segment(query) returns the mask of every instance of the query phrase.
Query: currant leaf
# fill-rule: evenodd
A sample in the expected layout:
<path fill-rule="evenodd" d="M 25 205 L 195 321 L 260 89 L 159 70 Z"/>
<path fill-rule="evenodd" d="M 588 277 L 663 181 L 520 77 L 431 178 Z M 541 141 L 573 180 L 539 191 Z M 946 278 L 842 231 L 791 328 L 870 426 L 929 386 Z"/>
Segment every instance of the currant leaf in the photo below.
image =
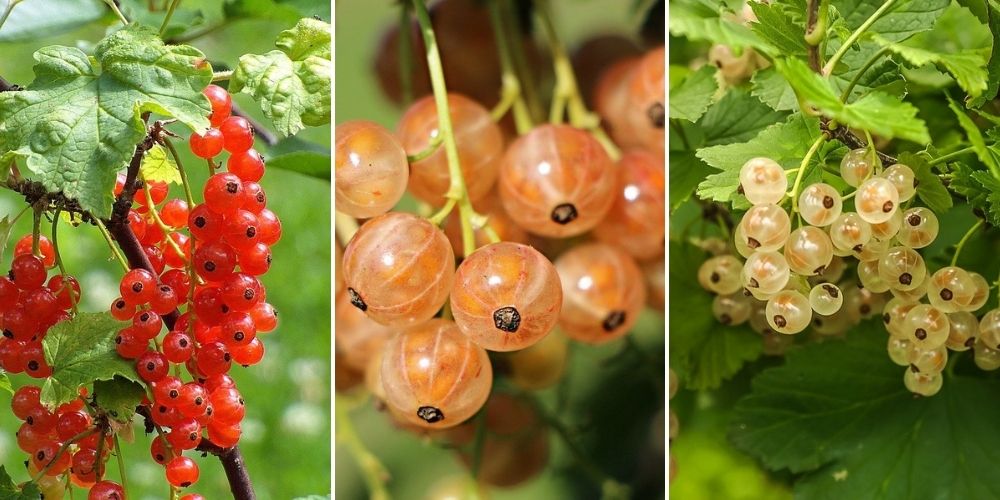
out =
<path fill-rule="evenodd" d="M 700 146 L 710 146 L 742 142 L 750 140 L 765 128 L 784 119 L 788 113 L 775 111 L 750 94 L 743 90 L 733 89 L 728 92 L 713 105 L 708 110 L 697 123 L 698 128 L 703 132 L 703 141 Z"/>
<path fill-rule="evenodd" d="M 798 59 L 783 59 L 775 61 L 775 67 L 790 83 L 802 103 L 815 107 L 818 112 L 847 126 L 868 131 L 874 134 L 889 138 L 897 137 L 923 144 L 931 142 L 925 121 L 917 117 L 917 108 L 891 95 L 878 91 L 869 93 L 851 104 L 842 103 L 828 81 L 812 71 L 804 62 Z"/>
<path fill-rule="evenodd" d="M 714 388 L 740 371 L 744 364 L 758 358 L 762 348 L 761 338 L 746 326 L 720 328 L 711 312 L 712 297 L 701 289 L 696 278 L 697 269 L 705 259 L 705 255 L 694 247 L 670 242 L 669 286 L 671 290 L 685 290 L 689 293 L 679 293 L 671 295 L 671 309 L 685 311 L 684 315 L 674 314 L 670 315 L 671 346 L 670 365 L 685 382 L 685 388 L 697 390 Z"/>
<path fill-rule="evenodd" d="M 36 500 L 41 498 L 41 493 L 37 486 L 34 482 L 27 482 L 22 485 L 16 484 L 6 470 L 4 466 L 0 466 L 0 498 L 7 500 Z"/>
<path fill-rule="evenodd" d="M 147 181 L 164 182 L 170 184 L 181 184 L 181 177 L 177 166 L 164 147 L 159 145 L 154 145 L 145 155 L 142 160 L 140 167 L 140 172 L 143 178 Z"/>
<path fill-rule="evenodd" d="M 971 206 L 983 212 L 990 225 L 1000 226 L 1000 182 L 988 172 L 983 170 L 976 170 L 961 161 L 952 164 L 950 188 L 954 191 L 965 198 Z"/>
<path fill-rule="evenodd" d="M 807 52 L 807 46 L 805 40 L 805 26 L 795 23 L 783 10 L 782 6 L 759 2 L 750 2 L 749 5 L 757 18 L 756 22 L 751 23 L 751 31 L 774 48 L 774 53 L 786 56 L 805 56 Z"/>
<path fill-rule="evenodd" d="M 988 74 L 987 79 L 987 88 L 981 95 L 967 103 L 971 107 L 979 107 L 996 97 L 1000 86 L 1000 35 L 1000 4 L 995 0 L 987 0 L 986 5 L 986 15 L 988 19 L 988 25 L 989 31 L 993 34 L 989 61 L 987 65 Z"/>
<path fill-rule="evenodd" d="M 102 380 L 109 380 L 117 376 L 138 382 L 138 377 L 132 364 L 118 355 L 115 348 L 115 339 L 119 330 L 129 324 L 112 318 L 110 313 L 79 313 L 76 317 L 59 323 L 52 327 L 42 341 L 46 362 L 52 367 L 53 373 L 44 383 L 41 390 L 41 400 L 46 406 L 52 407 L 68 402 L 78 397 L 80 388 L 95 381 Z"/>
<path fill-rule="evenodd" d="M 103 410 L 111 417 L 121 423 L 130 422 L 135 412 L 136 407 L 140 404 L 146 393 L 142 385 L 134 381 L 118 376 L 116 376 L 109 380 L 99 380 L 94 383 L 94 403 Z"/>
<path fill-rule="evenodd" d="M 718 88 L 718 84 L 715 78 L 715 68 L 707 64 L 698 70 L 687 75 L 680 84 L 671 86 L 669 101 L 669 119 L 681 119 L 693 122 L 698 120 L 708 109 Z"/>
<path fill-rule="evenodd" d="M 980 23 L 976 17 L 966 8 L 955 5 L 945 10 L 932 30 L 920 33 L 903 42 L 893 42 L 881 36 L 875 36 L 874 40 L 882 46 L 901 56 L 910 63 L 916 66 L 934 64 L 950 73 L 962 89 L 971 97 L 977 97 L 987 89 L 987 73 L 986 66 L 992 38 L 987 27 Z"/>
<path fill-rule="evenodd" d="M 700 40 L 735 47 L 753 47 L 767 50 L 771 48 L 753 34 L 750 28 L 735 21 L 735 14 L 722 2 L 703 0 L 678 0 L 670 2 L 669 29 L 670 33 L 675 36 L 683 36 L 691 40 Z"/>
<path fill-rule="evenodd" d="M 996 458 L 993 427 L 1000 415 L 1000 407 L 990 396 L 1000 389 L 998 381 L 948 375 L 941 393 L 929 398 L 915 398 L 902 386 L 903 369 L 891 363 L 885 355 L 885 335 L 878 319 L 853 328 L 846 340 L 809 345 L 788 355 L 784 365 L 764 370 L 752 380 L 752 392 L 737 404 L 730 432 L 731 441 L 773 470 L 785 469 L 801 475 L 795 485 L 796 498 L 815 499 L 856 498 L 901 498 L 917 496 L 929 498 L 993 498 L 1000 495 L 1000 481 L 989 470 Z M 913 472 L 933 469 L 934 475 Z"/>
<path fill-rule="evenodd" d="M 49 191 L 62 193 L 98 217 L 110 216 L 116 172 L 125 166 L 146 133 L 140 114 L 147 112 L 173 117 L 196 131 L 208 128 L 209 103 L 200 91 L 211 81 L 211 69 L 201 52 L 189 46 L 166 46 L 153 29 L 131 25 L 108 36 L 96 46 L 93 59 L 76 47 L 48 46 L 35 53 L 35 81 L 24 91 L 0 93 L 0 163 L 23 157 L 28 168 Z"/>
<path fill-rule="evenodd" d="M 794 115 L 786 121 L 775 124 L 765 129 L 748 142 L 714 146 L 698 150 L 697 157 L 712 167 L 722 171 L 708 176 L 698 187 L 698 196 L 702 198 L 722 202 L 733 200 L 739 185 L 739 171 L 747 160 L 754 157 L 766 157 L 772 159 L 787 170 L 797 168 L 811 145 L 819 135 L 819 122 L 814 118 L 808 118 L 801 115 Z M 816 181 L 821 169 L 814 168 L 820 164 L 818 158 L 814 158 L 810 166 L 813 173 L 807 172 L 807 179 Z"/>
<path fill-rule="evenodd" d="M 773 109 L 780 111 L 791 111 L 797 109 L 798 103 L 794 90 L 782 76 L 773 68 L 768 68 L 755 72 L 751 79 L 751 94 L 759 99 Z"/>
<path fill-rule="evenodd" d="M 279 34 L 275 44 L 280 49 L 260 55 L 251 54 L 242 56 L 230 82 L 230 91 L 246 93 L 258 101 L 264 114 L 272 120 L 277 131 L 284 136 L 292 135 L 307 126 L 319 126 L 330 122 L 330 76 L 332 71 L 331 50 L 331 24 L 309 18 L 299 20 L 296 26 Z"/>
<path fill-rule="evenodd" d="M 944 213 L 953 206 L 952 196 L 943 183 L 940 176 L 924 158 L 913 153 L 906 152 L 899 154 L 898 161 L 912 168 L 914 177 L 917 182 L 916 193 L 922 202 L 935 213 Z"/>
<path fill-rule="evenodd" d="M 877 34 L 888 40 L 896 42 L 904 40 L 920 32 L 931 29 L 943 10 L 950 5 L 950 0 L 904 0 L 895 3 L 890 9 L 870 26 L 866 33 Z M 848 30 L 853 31 L 857 29 L 871 17 L 885 2 L 881 0 L 835 0 L 831 3 L 843 17 L 844 23 Z"/>
<path fill-rule="evenodd" d="M 1000 159 L 987 147 L 984 136 L 976 124 L 967 114 L 965 110 L 949 97 L 948 100 L 948 105 L 955 115 L 969 142 L 978 157 L 987 167 L 993 171 L 1000 171 Z"/>

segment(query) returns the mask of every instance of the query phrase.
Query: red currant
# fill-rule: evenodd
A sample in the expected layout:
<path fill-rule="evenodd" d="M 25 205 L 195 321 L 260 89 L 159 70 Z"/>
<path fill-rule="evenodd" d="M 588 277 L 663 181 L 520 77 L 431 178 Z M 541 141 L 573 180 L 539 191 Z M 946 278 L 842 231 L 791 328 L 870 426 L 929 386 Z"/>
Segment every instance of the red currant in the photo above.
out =
<path fill-rule="evenodd" d="M 155 292 L 156 282 L 156 277 L 150 272 L 144 269 L 131 269 L 122 279 L 120 285 L 120 290 L 122 298 L 128 303 L 137 305 L 146 304 Z"/>
<path fill-rule="evenodd" d="M 208 281 L 220 281 L 229 275 L 233 272 L 237 263 L 237 257 L 231 246 L 225 243 L 219 242 L 214 242 L 200 246 L 195 252 L 193 258 L 194 267 L 199 276 Z"/>
<path fill-rule="evenodd" d="M 244 118 L 237 116 L 231 116 L 224 120 L 219 127 L 224 137 L 224 148 L 231 153 L 238 153 L 246 151 L 252 147 L 254 142 L 254 133 L 249 121 Z"/>
<path fill-rule="evenodd" d="M 181 487 L 187 487 L 197 482 L 199 475 L 199 470 L 197 465 L 192 459 L 182 456 L 178 456 L 166 464 L 166 476 L 169 483 L 174 486 Z"/>
<path fill-rule="evenodd" d="M 119 484 L 112 481 L 105 480 L 97 483 L 91 488 L 88 496 L 88 500 L 125 500 L 125 493 L 123 487 Z"/>
<path fill-rule="evenodd" d="M 50 240 L 43 235 L 38 235 L 39 245 L 39 253 L 46 268 L 52 268 L 55 264 L 55 255 L 54 248 Z M 33 234 L 27 234 L 17 241 L 14 250 L 14 256 L 27 255 L 32 255 L 33 238 Z"/>
<path fill-rule="evenodd" d="M 250 149 L 243 152 L 232 154 L 227 162 L 227 169 L 230 173 L 234 174 L 244 181 L 253 182 L 259 181 L 263 177 L 265 169 L 265 163 L 263 158 L 255 149 Z"/>
<path fill-rule="evenodd" d="M 203 89 L 203 94 L 208 98 L 211 109 L 210 122 L 214 127 L 218 127 L 225 120 L 230 117 L 232 109 L 232 99 L 227 90 L 217 85 L 212 84 Z"/>
<path fill-rule="evenodd" d="M 214 157 L 222 152 L 224 145 L 224 138 L 222 132 L 216 128 L 210 128 L 203 134 L 192 133 L 189 139 L 189 145 L 192 153 L 201 158 L 209 159 Z"/>
<path fill-rule="evenodd" d="M 46 267 L 41 259 L 30 254 L 16 256 L 11 264 L 10 277 L 16 286 L 22 290 L 30 290 L 41 287 L 45 282 L 47 275 Z"/>
<path fill-rule="evenodd" d="M 208 179 L 205 184 L 203 191 L 206 206 L 217 213 L 224 214 L 230 213 L 239 208 L 243 201 L 242 182 L 236 175 L 229 173 L 217 173 Z"/>
<path fill-rule="evenodd" d="M 136 363 L 136 369 L 140 377 L 147 382 L 154 382 L 162 379 L 167 376 L 169 368 L 168 362 L 164 355 L 158 352 L 152 351 L 148 351 L 139 357 Z"/>

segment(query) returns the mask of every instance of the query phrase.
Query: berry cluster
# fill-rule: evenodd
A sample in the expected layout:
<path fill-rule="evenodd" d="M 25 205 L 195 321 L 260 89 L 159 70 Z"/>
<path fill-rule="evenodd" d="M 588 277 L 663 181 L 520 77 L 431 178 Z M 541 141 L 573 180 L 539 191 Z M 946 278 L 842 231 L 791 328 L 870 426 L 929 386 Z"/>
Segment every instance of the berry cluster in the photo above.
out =
<path fill-rule="evenodd" d="M 780 204 L 788 194 L 787 171 L 768 158 L 752 158 L 740 170 L 740 191 L 752 205 L 735 227 L 733 246 L 743 260 L 718 243 L 707 245 L 717 254 L 703 263 L 698 273 L 699 284 L 714 294 L 713 313 L 722 324 L 733 325 L 748 321 L 755 330 L 770 336 L 797 334 L 811 326 L 820 335 L 838 335 L 864 319 L 880 314 L 889 334 L 888 351 L 893 362 L 908 368 L 903 379 L 908 390 L 928 397 L 939 391 L 949 350 L 975 349 L 975 362 L 984 369 L 1000 369 L 1000 326 L 995 319 L 1000 312 L 987 313 L 980 324 L 974 313 L 984 306 L 989 296 L 989 284 L 981 275 L 952 265 L 930 272 L 918 250 L 933 242 L 939 231 L 936 215 L 926 207 L 905 208 L 915 195 L 916 182 L 911 167 L 897 163 L 884 169 L 874 150 L 863 148 L 849 151 L 842 159 L 839 177 L 856 190 L 844 197 L 834 186 L 820 182 L 805 186 L 790 205 L 804 224 L 793 230 L 790 215 Z M 791 341 L 771 340 L 772 350 L 779 351 Z M 857 279 L 843 278 L 848 267 L 855 267 Z M 852 202 L 854 211 L 844 210 Z"/>
<path fill-rule="evenodd" d="M 451 122 L 447 133 L 440 122 L 435 97 L 420 97 L 405 111 L 394 132 L 370 121 L 349 121 L 336 126 L 336 209 L 341 215 L 364 221 L 338 254 L 336 324 L 337 386 L 340 391 L 363 381 L 399 427 L 418 433 L 436 432 L 455 448 L 471 443 L 477 424 L 469 419 L 483 410 L 486 435 L 478 477 L 488 484 L 510 486 L 536 475 L 548 462 L 548 433 L 533 404 L 494 390 L 494 377 L 505 376 L 521 389 L 536 390 L 556 384 L 564 371 L 568 338 L 586 344 L 603 344 L 627 335 L 649 299 L 662 308 L 665 223 L 663 47 L 626 61 L 624 72 L 613 65 L 603 86 L 595 89 L 599 112 L 624 152 L 615 161 L 593 132 L 561 123 L 539 124 L 512 135 L 477 99 L 452 91 L 446 97 Z M 393 210 L 406 193 L 439 214 L 428 218 Z M 461 204 L 468 202 L 480 217 L 472 216 L 472 249 L 461 226 L 470 219 Z M 455 196 L 454 161 L 461 169 L 462 197 Z M 450 152 L 441 135 L 453 133 L 456 149 Z M 471 465 L 471 454 L 460 452 L 460 457 Z"/>
<path fill-rule="evenodd" d="M 245 411 L 242 397 L 228 373 L 233 363 L 249 366 L 261 361 L 265 349 L 259 335 L 276 329 L 277 316 L 258 277 L 267 271 L 271 262 L 270 246 L 279 240 L 282 230 L 277 216 L 266 208 L 266 196 L 258 182 L 263 174 L 263 161 L 253 149 L 253 132 L 245 119 L 231 115 L 231 99 L 226 91 L 214 85 L 204 91 L 212 106 L 211 129 L 190 139 L 193 152 L 210 160 L 224 149 L 230 152 L 228 172 L 212 174 L 203 188 L 204 203 L 191 206 L 183 199 L 170 198 L 167 183 L 138 179 L 130 187 L 125 175 L 120 175 L 115 190 L 116 197 L 133 195 L 126 222 L 149 264 L 126 271 L 119 284 L 120 297 L 112 302 L 109 313 L 116 319 L 130 322 L 114 339 L 119 356 L 134 361 L 137 374 L 151 389 L 139 410 L 159 432 L 149 450 L 154 460 L 164 466 L 167 480 L 173 487 L 187 487 L 198 481 L 198 465 L 182 452 L 198 448 L 205 434 L 212 445 L 226 449 L 238 443 Z M 113 445 L 113 432 L 105 414 L 82 397 L 55 409 L 42 406 L 37 386 L 24 386 L 14 395 L 13 412 L 25 422 L 18 433 L 18 446 L 31 456 L 30 470 L 43 491 L 51 481 L 65 489 L 65 475 L 77 486 L 90 489 L 89 499 L 124 499 L 123 487 L 102 477 Z M 56 267 L 57 254 L 52 243 L 43 235 L 27 235 L 16 243 L 10 275 L 0 278 L 0 304 L 5 338 L 0 341 L 0 368 L 42 379 L 53 374 L 45 359 L 41 342 L 52 325 L 72 318 L 80 298 L 80 285 L 72 276 L 57 274 L 49 278 L 47 270 Z M 189 494 L 182 499 L 198 500 L 201 495 Z"/>
<path fill-rule="evenodd" d="M 266 207 L 266 194 L 258 183 L 264 173 L 264 159 L 253 149 L 254 133 L 246 118 L 231 115 L 232 99 L 226 90 L 211 84 L 204 92 L 212 106 L 211 128 L 203 134 L 192 134 L 189 147 L 198 156 L 211 161 L 224 150 L 230 153 L 226 171 L 211 175 L 203 187 L 204 202 L 189 208 L 183 200 L 169 199 L 157 210 L 167 193 L 152 197 L 156 184 L 151 182 L 146 203 L 140 202 L 128 215 L 139 229 L 137 236 L 150 256 L 158 246 L 166 257 L 160 260 L 150 259 L 153 269 L 131 269 L 120 282 L 121 297 L 112 303 L 112 316 L 132 323 L 120 331 L 116 341 L 118 354 L 135 362 L 137 374 L 153 388 L 146 412 L 158 429 L 170 428 L 154 440 L 150 451 L 155 461 L 164 466 L 169 484 L 185 488 L 198 480 L 198 465 L 181 453 L 197 448 L 205 435 L 215 445 L 225 448 L 238 444 L 245 410 L 243 398 L 228 373 L 233 363 L 251 367 L 264 357 L 264 345 L 258 334 L 270 333 L 277 325 L 276 311 L 266 300 L 266 290 L 258 278 L 270 268 L 272 246 L 282 236 L 279 218 Z M 179 366 L 183 365 L 191 379 L 185 382 Z M 179 305 L 185 312 L 168 322 L 167 316 L 176 316 Z"/>
<path fill-rule="evenodd" d="M 52 370 L 45 360 L 42 342 L 51 327 L 70 318 L 70 314 L 80 299 L 80 285 L 74 277 L 57 273 L 49 277 L 49 269 L 55 267 L 56 258 L 53 244 L 45 237 L 39 234 L 37 242 L 38 255 L 33 254 L 34 237 L 30 234 L 21 238 L 15 245 L 14 256 L 8 275 L 0 278 L 0 312 L 2 316 L 3 338 L 0 342 L 0 368 L 9 373 L 24 373 L 34 378 L 41 379 L 51 375 Z"/>

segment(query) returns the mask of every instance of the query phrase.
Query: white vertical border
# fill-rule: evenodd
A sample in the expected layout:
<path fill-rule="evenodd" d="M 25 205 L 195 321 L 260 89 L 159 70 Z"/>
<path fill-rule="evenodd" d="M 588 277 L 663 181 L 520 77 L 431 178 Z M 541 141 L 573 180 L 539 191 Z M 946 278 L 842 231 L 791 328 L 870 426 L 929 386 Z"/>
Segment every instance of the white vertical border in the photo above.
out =
<path fill-rule="evenodd" d="M 335 227 L 336 215 L 334 203 L 334 194 L 335 172 L 331 171 L 330 186 L 330 225 L 329 230 L 332 256 L 330 270 L 330 332 L 331 338 L 329 355 L 330 362 L 329 375 L 330 405 L 329 409 L 330 421 L 330 464 L 329 476 L 330 480 L 330 498 L 334 498 L 335 494 L 336 466 L 336 413 L 335 408 L 336 396 L 335 376 L 336 372 L 335 339 L 335 306 L 337 299 L 335 291 L 336 287 L 336 269 L 340 264 L 335 257 L 336 253 L 334 245 L 338 244 Z M 331 162 L 335 153 L 336 105 L 336 26 L 336 0 L 330 0 L 331 10 L 331 46 L 332 62 L 330 71 L 331 113 L 330 141 L 331 147 Z"/>
<path fill-rule="evenodd" d="M 664 368 L 665 412 L 663 435 L 665 442 L 666 455 L 664 459 L 664 477 L 665 481 L 664 490 L 665 499 L 669 499 L 670 493 L 670 481 L 671 457 L 669 432 L 670 396 L 669 392 L 670 348 L 670 312 L 669 308 L 671 291 L 669 281 L 670 262 L 669 249 L 671 204 L 669 199 L 670 171 L 669 126 L 664 124 L 664 141 L 665 145 L 664 168 L 666 183 L 666 202 L 664 206 L 665 215 L 664 268 L 664 356 Z M 665 0 L 664 33 L 664 62 L 665 68 L 664 95 L 669 121 L 669 24 L 670 0 Z"/>

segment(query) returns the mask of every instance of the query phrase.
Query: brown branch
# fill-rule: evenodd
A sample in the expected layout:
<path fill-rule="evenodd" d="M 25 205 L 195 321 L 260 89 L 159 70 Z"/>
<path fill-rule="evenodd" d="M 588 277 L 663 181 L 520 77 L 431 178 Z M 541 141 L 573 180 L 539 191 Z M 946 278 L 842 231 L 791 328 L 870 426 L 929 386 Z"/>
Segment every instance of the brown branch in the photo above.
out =
<path fill-rule="evenodd" d="M 842 126 L 835 128 L 830 128 L 830 120 L 827 118 L 821 118 L 820 125 L 821 130 L 827 132 L 831 138 L 836 139 L 849 147 L 853 149 L 863 148 L 867 146 L 864 140 L 857 136 L 846 127 Z M 877 150 L 875 151 L 884 166 L 889 166 L 898 162 L 896 158 Z"/>
<path fill-rule="evenodd" d="M 805 33 L 807 41 L 815 29 L 818 21 L 820 0 L 808 0 L 807 11 L 807 21 Z M 815 72 L 819 72 L 821 68 L 820 59 L 819 48 L 818 44 L 807 43 L 809 65 Z"/>
<path fill-rule="evenodd" d="M 0 92 L 15 91 L 22 90 L 18 85 L 9 83 L 8 81 L 0 77 Z"/>

